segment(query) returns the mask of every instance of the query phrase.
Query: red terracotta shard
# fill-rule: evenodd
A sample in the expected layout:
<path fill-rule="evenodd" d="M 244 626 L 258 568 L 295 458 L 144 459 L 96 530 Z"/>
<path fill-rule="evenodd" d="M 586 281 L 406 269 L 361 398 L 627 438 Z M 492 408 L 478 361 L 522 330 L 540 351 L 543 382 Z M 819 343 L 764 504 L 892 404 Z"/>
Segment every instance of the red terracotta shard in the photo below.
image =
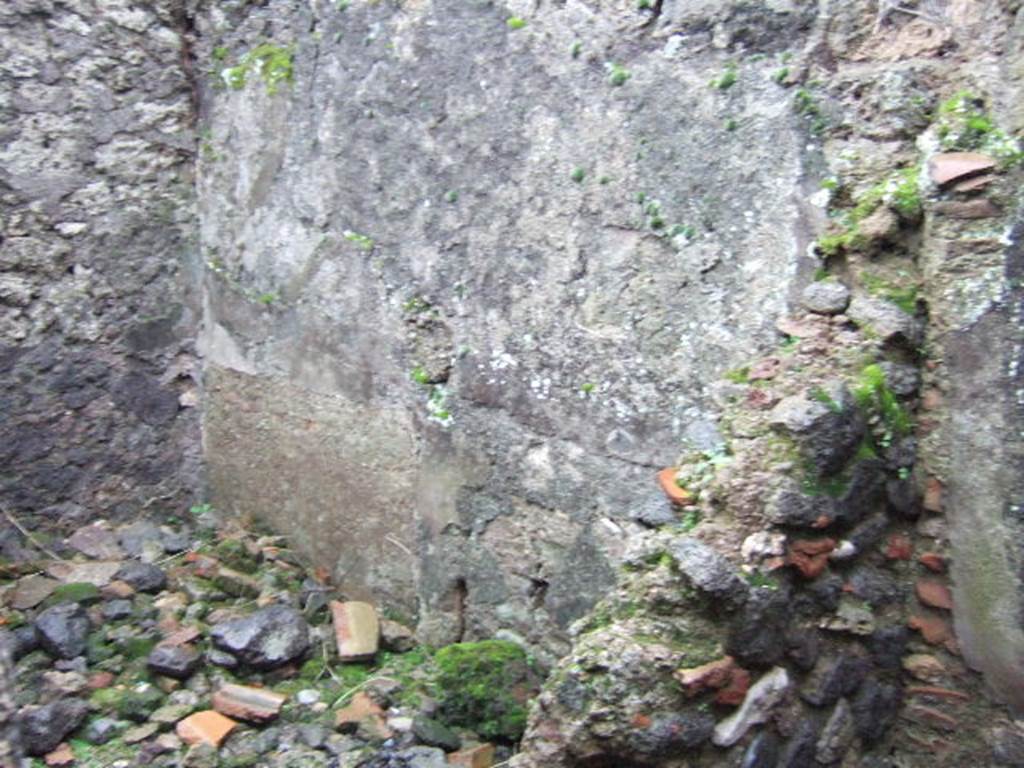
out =
<path fill-rule="evenodd" d="M 676 482 L 676 475 L 678 470 L 675 468 L 667 468 L 660 471 L 657 476 L 658 482 L 663 491 L 672 503 L 679 505 L 685 505 L 692 502 L 692 495 L 685 489 L 680 487 Z"/>
<path fill-rule="evenodd" d="M 905 534 L 893 534 L 887 541 L 884 553 L 886 558 L 892 560 L 910 560 L 913 553 L 913 546 L 911 540 Z"/>
<path fill-rule="evenodd" d="M 983 173 L 996 167 L 996 160 L 984 154 L 972 152 L 949 152 L 934 155 L 929 163 L 929 172 L 933 182 L 941 186 Z"/>
<path fill-rule="evenodd" d="M 632 717 L 630 721 L 632 727 L 638 729 L 645 730 L 650 727 L 653 721 L 649 715 L 642 713 L 635 713 Z"/>
<path fill-rule="evenodd" d="M 926 552 L 919 556 L 918 562 L 930 571 L 934 573 L 945 573 L 947 568 L 945 558 L 934 552 Z"/>
<path fill-rule="evenodd" d="M 970 701 L 971 697 L 964 692 L 936 686 L 909 686 L 906 690 L 907 696 L 918 696 L 951 701 L 963 702 Z"/>
<path fill-rule="evenodd" d="M 915 591 L 919 600 L 924 604 L 931 607 L 946 610 L 952 610 L 953 606 L 953 601 L 951 592 L 947 586 L 937 581 L 926 579 L 919 579 L 915 585 Z"/>
<path fill-rule="evenodd" d="M 167 635 L 164 639 L 160 641 L 159 645 L 164 646 L 179 646 L 191 643 L 199 638 L 201 634 L 200 630 L 192 625 L 188 627 L 180 628 Z"/>
<path fill-rule="evenodd" d="M 206 743 L 218 749 L 220 745 L 237 724 L 232 720 L 213 710 L 204 710 L 193 714 L 178 722 L 176 729 L 177 734 L 185 743 L 192 745 Z"/>
<path fill-rule="evenodd" d="M 966 220 L 970 220 L 996 217 L 1002 214 L 1002 209 L 986 198 L 963 201 L 943 201 L 936 203 L 934 209 L 936 213 L 952 218 Z"/>
<path fill-rule="evenodd" d="M 732 676 L 735 665 L 734 659 L 729 655 L 719 659 L 694 668 L 676 670 L 674 674 L 675 679 L 680 683 L 686 695 L 692 697 L 708 689 L 718 689 L 728 684 Z"/>
<path fill-rule="evenodd" d="M 389 738 L 391 734 L 390 730 L 387 726 L 384 711 L 365 692 L 359 692 L 354 696 L 349 704 L 336 713 L 335 725 L 338 731 L 350 734 L 360 731 L 369 735 L 383 739 Z"/>
<path fill-rule="evenodd" d="M 908 622 L 909 627 L 920 632 L 924 640 L 931 645 L 942 645 L 953 639 L 953 632 L 948 622 L 941 617 L 928 615 L 912 615 Z"/>
<path fill-rule="evenodd" d="M 827 566 L 830 553 L 835 549 L 836 543 L 835 539 L 829 538 L 822 539 L 800 540 L 793 541 L 789 546 L 787 556 L 787 562 L 796 568 L 806 578 L 811 579 L 819 577 Z"/>
<path fill-rule="evenodd" d="M 957 730 L 959 723 L 955 718 L 935 708 L 918 705 L 911 705 L 903 710 L 902 716 L 916 723 L 940 730 L 949 731 Z"/>
<path fill-rule="evenodd" d="M 464 768 L 493 768 L 495 756 L 495 747 L 491 744 L 485 743 L 470 747 L 451 753 L 447 757 L 447 764 Z"/>
<path fill-rule="evenodd" d="M 212 704 L 214 709 L 224 715 L 258 724 L 269 722 L 278 716 L 288 696 L 264 689 L 236 684 L 225 684 L 213 694 Z"/>
<path fill-rule="evenodd" d="M 717 692 L 714 698 L 715 703 L 725 706 L 739 706 L 743 702 L 750 687 L 751 677 L 748 671 L 740 667 L 735 667 L 732 671 L 728 684 Z"/>
<path fill-rule="evenodd" d="M 371 658 L 377 653 L 379 647 L 380 633 L 379 621 L 375 610 L 370 604 L 356 601 L 341 602 L 332 600 L 330 604 L 334 627 L 339 658 L 342 662 L 359 661 Z"/>
<path fill-rule="evenodd" d="M 991 174 L 985 174 L 956 183 L 953 187 L 953 191 L 964 193 L 978 190 L 987 186 L 995 180 L 995 175 Z"/>

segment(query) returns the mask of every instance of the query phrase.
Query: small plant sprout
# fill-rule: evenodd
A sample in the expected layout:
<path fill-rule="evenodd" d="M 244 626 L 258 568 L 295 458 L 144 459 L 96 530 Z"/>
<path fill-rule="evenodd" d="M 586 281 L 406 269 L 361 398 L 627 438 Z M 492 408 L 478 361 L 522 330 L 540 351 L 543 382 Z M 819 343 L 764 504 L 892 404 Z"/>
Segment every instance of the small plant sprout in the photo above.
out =
<path fill-rule="evenodd" d="M 736 65 L 730 62 L 726 67 L 723 73 L 718 77 L 712 79 L 710 83 L 711 87 L 723 92 L 735 85 L 738 79 Z"/>
<path fill-rule="evenodd" d="M 629 70 L 622 66 L 613 62 L 609 62 L 605 65 L 608 72 L 608 80 L 611 85 L 617 87 L 624 85 L 631 76 Z"/>
<path fill-rule="evenodd" d="M 273 304 L 280 297 L 274 292 L 261 292 L 256 297 L 257 302 L 266 306 Z"/>
<path fill-rule="evenodd" d="M 416 383 L 422 385 L 430 385 L 430 377 L 425 368 L 421 366 L 415 366 L 410 373 L 410 379 Z"/>
<path fill-rule="evenodd" d="M 375 244 L 373 239 L 365 235 L 349 230 L 345 230 L 342 234 L 345 239 L 355 244 L 356 246 L 365 251 L 371 251 Z"/>
<path fill-rule="evenodd" d="M 681 239 L 686 241 L 690 241 L 694 239 L 696 235 L 696 230 L 694 226 L 687 224 L 676 224 L 667 230 L 667 236 L 671 239 Z"/>
<path fill-rule="evenodd" d="M 454 419 L 447 405 L 448 393 L 446 389 L 440 385 L 434 385 L 428 398 L 427 405 L 428 420 L 435 422 L 444 427 L 448 427 L 453 423 Z"/>
<path fill-rule="evenodd" d="M 694 507 L 686 510 L 683 514 L 678 527 L 682 533 L 688 533 L 698 526 L 701 520 L 701 514 L 699 508 Z"/>
<path fill-rule="evenodd" d="M 582 52 L 583 46 L 581 41 L 575 41 L 570 48 L 570 56 L 574 59 L 580 58 L 579 57 Z"/>
<path fill-rule="evenodd" d="M 444 198 L 447 203 L 453 204 L 457 202 L 459 198 L 459 193 L 455 190 L 450 190 L 445 193 Z"/>
<path fill-rule="evenodd" d="M 519 30 L 524 28 L 527 24 L 527 23 L 522 17 L 512 16 L 506 20 L 507 27 L 511 30 Z"/>
<path fill-rule="evenodd" d="M 263 43 L 242 56 L 236 66 L 223 68 L 219 74 L 225 85 L 234 90 L 239 90 L 245 87 L 250 74 L 254 74 L 264 82 L 268 95 L 275 95 L 282 83 L 291 84 L 294 76 L 293 55 L 293 47 L 282 47 L 269 43 Z"/>
<path fill-rule="evenodd" d="M 1012 166 L 1024 160 L 1024 153 L 1019 142 L 999 128 L 985 110 L 985 103 L 982 98 L 967 91 L 960 91 L 939 106 L 938 135 L 943 150 L 977 150 L 990 155 L 999 160 L 1004 167 Z"/>
<path fill-rule="evenodd" d="M 415 296 L 406 300 L 402 305 L 402 311 L 411 314 L 421 314 L 428 311 L 432 308 L 430 302 L 419 296 Z"/>
<path fill-rule="evenodd" d="M 580 393 L 584 396 L 589 396 L 594 392 L 596 388 L 596 384 L 592 382 L 586 382 L 581 385 L 579 389 Z"/>
<path fill-rule="evenodd" d="M 578 183 L 582 183 L 586 176 L 586 171 L 582 167 L 576 166 L 572 171 L 570 175 L 572 181 Z"/>

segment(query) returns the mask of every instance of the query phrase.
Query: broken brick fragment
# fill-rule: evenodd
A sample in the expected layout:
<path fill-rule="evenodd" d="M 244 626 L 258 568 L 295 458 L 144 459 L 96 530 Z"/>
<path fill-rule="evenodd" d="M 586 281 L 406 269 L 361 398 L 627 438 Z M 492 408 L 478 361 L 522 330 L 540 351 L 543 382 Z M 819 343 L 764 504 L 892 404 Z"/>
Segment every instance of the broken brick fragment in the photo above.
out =
<path fill-rule="evenodd" d="M 913 545 L 909 537 L 903 534 L 894 534 L 889 537 L 884 552 L 886 558 L 892 560 L 910 560 L 913 553 Z"/>
<path fill-rule="evenodd" d="M 908 622 L 909 627 L 920 632 L 924 640 L 931 645 L 939 645 L 953 639 L 953 632 L 947 620 L 937 616 L 920 614 L 911 616 Z"/>
<path fill-rule="evenodd" d="M 809 539 L 792 541 L 788 549 L 788 563 L 796 568 L 806 578 L 811 579 L 819 577 L 827 566 L 830 554 L 835 548 L 837 542 L 831 538 Z"/>
<path fill-rule="evenodd" d="M 727 685 L 731 678 L 736 663 L 731 656 L 726 656 L 720 659 L 693 668 L 677 670 L 674 674 L 675 679 L 681 684 L 686 695 L 692 697 L 708 689 L 718 689 Z"/>
<path fill-rule="evenodd" d="M 932 579 L 919 579 L 915 585 L 915 591 L 918 598 L 923 604 L 927 606 L 944 610 L 952 610 L 953 606 L 953 601 L 950 589 L 944 584 Z"/>
<path fill-rule="evenodd" d="M 660 471 L 657 476 L 658 482 L 663 491 L 672 503 L 679 505 L 691 504 L 692 496 L 686 489 L 680 487 L 676 482 L 677 468 L 667 468 Z"/>
<path fill-rule="evenodd" d="M 177 734 L 186 744 L 193 745 L 203 743 L 218 748 L 224 740 L 237 724 L 232 720 L 213 710 L 204 710 L 193 714 L 178 722 L 176 729 Z"/>

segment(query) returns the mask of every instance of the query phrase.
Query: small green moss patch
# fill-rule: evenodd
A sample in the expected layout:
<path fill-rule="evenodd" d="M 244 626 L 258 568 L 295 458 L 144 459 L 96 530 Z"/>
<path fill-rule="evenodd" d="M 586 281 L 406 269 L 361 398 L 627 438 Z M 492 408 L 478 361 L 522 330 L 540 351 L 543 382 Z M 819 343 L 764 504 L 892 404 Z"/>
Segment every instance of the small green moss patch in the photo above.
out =
<path fill-rule="evenodd" d="M 470 728 L 485 739 L 512 743 L 521 737 L 526 725 L 526 703 L 536 689 L 533 670 L 524 650 L 514 643 L 498 640 L 487 640 L 482 642 L 456 644 L 439 649 L 435 655 L 436 673 L 435 680 L 445 722 Z"/>

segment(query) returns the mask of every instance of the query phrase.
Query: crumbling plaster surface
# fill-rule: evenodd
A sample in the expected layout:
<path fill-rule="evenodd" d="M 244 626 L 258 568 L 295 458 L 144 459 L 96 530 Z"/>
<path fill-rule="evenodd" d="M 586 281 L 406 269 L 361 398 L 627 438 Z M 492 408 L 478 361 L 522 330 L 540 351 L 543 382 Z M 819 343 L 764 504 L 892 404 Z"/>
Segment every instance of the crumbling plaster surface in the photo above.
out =
<path fill-rule="evenodd" d="M 202 52 L 214 70 L 239 64 L 246 52 L 267 41 L 294 52 L 294 83 L 271 92 L 255 74 L 241 90 L 204 83 L 206 146 L 200 161 L 201 246 L 207 266 L 203 346 L 211 383 L 205 439 L 215 504 L 297 524 L 310 552 L 344 581 L 378 583 L 377 573 L 396 566 L 403 577 L 386 591 L 395 608 L 418 617 L 422 635 L 437 642 L 506 630 L 558 653 L 565 628 L 611 583 L 617 555 L 642 514 L 665 514 L 651 477 L 688 443 L 711 449 L 718 441 L 709 386 L 727 369 L 774 342 L 773 321 L 784 309 L 808 239 L 808 217 L 821 214 L 804 201 L 805 132 L 771 77 L 781 51 L 808 31 L 813 13 L 804 7 L 703 9 L 684 3 L 650 23 L 629 3 L 502 4 L 441 0 L 415 3 L 275 3 L 245 10 L 220 3 L 201 19 Z M 754 58 L 743 64 L 744 89 L 717 89 L 708 83 L 728 70 L 730 36 Z M 287 418 L 266 420 L 261 438 L 245 438 L 255 412 L 287 402 Z M 286 494 L 267 491 L 269 465 L 289 481 Z M 360 462 L 320 469 L 324 457 L 355 452 Z M 429 402 L 431 387 L 412 378 L 441 382 L 446 400 Z M 306 419 L 313 437 L 305 441 L 285 426 Z M 516 13 L 529 19 L 521 30 L 505 24 Z M 354 522 L 383 513 L 379 526 Z M 629 75 L 616 87 L 613 65 Z M 716 13 L 734 23 L 714 27 Z"/>

